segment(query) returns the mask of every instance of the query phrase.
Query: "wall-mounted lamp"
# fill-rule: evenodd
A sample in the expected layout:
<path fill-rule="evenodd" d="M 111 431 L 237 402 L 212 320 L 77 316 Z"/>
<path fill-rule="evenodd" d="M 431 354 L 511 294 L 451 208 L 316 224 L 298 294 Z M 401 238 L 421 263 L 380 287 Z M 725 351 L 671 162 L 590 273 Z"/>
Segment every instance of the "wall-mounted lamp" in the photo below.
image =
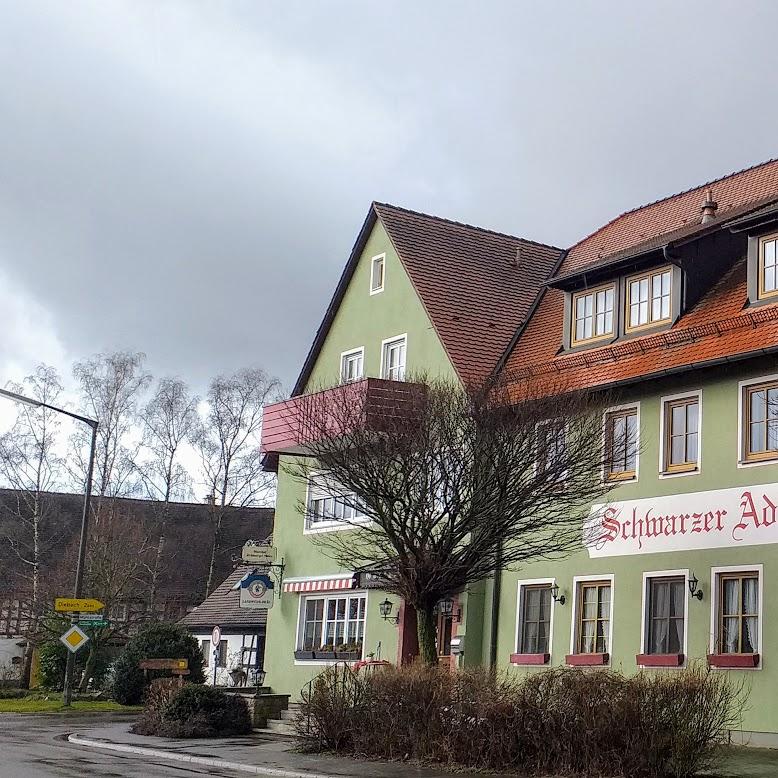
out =
<path fill-rule="evenodd" d="M 554 602 L 558 602 L 560 605 L 564 605 L 566 601 L 566 598 L 564 594 L 559 595 L 559 587 L 556 583 L 552 585 L 551 590 L 552 598 Z"/>
<path fill-rule="evenodd" d="M 437 607 L 439 613 L 443 616 L 459 623 L 461 622 L 462 616 L 461 608 L 456 609 L 458 610 L 454 614 L 454 603 L 453 599 L 447 598 L 438 602 Z"/>
<path fill-rule="evenodd" d="M 394 605 L 388 598 L 379 604 L 379 612 L 383 620 L 392 622 L 395 624 L 399 624 L 399 614 L 392 616 L 392 614 Z"/>
<path fill-rule="evenodd" d="M 702 602 L 703 594 L 702 590 L 698 588 L 698 580 L 693 572 L 688 582 L 689 589 L 691 597 L 693 597 Z"/>

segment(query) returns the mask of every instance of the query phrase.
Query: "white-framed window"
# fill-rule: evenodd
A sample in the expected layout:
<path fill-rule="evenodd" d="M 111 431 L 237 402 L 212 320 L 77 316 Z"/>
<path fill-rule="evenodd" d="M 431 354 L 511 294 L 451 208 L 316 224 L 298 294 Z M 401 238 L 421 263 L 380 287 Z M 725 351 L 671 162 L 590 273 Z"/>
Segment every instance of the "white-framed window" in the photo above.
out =
<path fill-rule="evenodd" d="M 301 596 L 299 615 L 297 649 L 303 651 L 339 651 L 359 652 L 361 657 L 363 651 L 367 601 L 366 593 L 347 592 L 324 595 Z"/>
<path fill-rule="evenodd" d="M 778 235 L 772 234 L 759 239 L 758 274 L 758 296 L 760 300 L 778 295 Z"/>
<path fill-rule="evenodd" d="M 381 377 L 385 379 L 401 381 L 405 379 L 406 359 L 407 335 L 403 335 L 382 341 L 382 354 Z"/>
<path fill-rule="evenodd" d="M 739 467 L 774 463 L 778 458 L 778 375 L 771 375 L 739 382 Z"/>
<path fill-rule="evenodd" d="M 552 591 L 555 580 L 550 578 L 522 580 L 518 582 L 517 603 L 516 654 L 550 654 L 552 645 L 554 605 Z"/>
<path fill-rule="evenodd" d="M 702 391 L 698 390 L 661 398 L 660 433 L 660 477 L 664 478 L 698 473 L 701 469 L 702 435 Z"/>
<path fill-rule="evenodd" d="M 659 269 L 628 277 L 626 283 L 626 331 L 628 332 L 670 321 L 672 313 L 672 271 L 668 266 Z"/>
<path fill-rule="evenodd" d="M 687 654 L 688 604 L 689 596 L 688 589 L 689 571 L 685 569 L 644 572 L 643 577 L 643 589 L 641 654 L 654 655 Z"/>
<path fill-rule="evenodd" d="M 610 408 L 605 412 L 604 421 L 604 444 L 605 452 L 604 479 L 612 481 L 634 480 L 638 479 L 640 410 L 639 403 Z"/>
<path fill-rule="evenodd" d="M 615 284 L 611 283 L 595 289 L 578 292 L 572 295 L 572 321 L 571 344 L 574 346 L 613 336 L 614 330 Z"/>
<path fill-rule="evenodd" d="M 763 564 L 754 565 L 715 567 L 711 569 L 711 588 L 713 604 L 711 611 L 711 631 L 710 650 L 713 655 L 757 656 L 762 650 L 763 598 Z M 761 666 L 761 657 L 755 667 Z"/>
<path fill-rule="evenodd" d="M 341 353 L 340 376 L 341 383 L 350 383 L 361 379 L 364 374 L 364 346 Z"/>
<path fill-rule="evenodd" d="M 613 651 L 612 647 L 614 574 L 578 576 L 573 578 L 574 601 L 574 616 L 571 626 L 571 651 L 572 655 L 602 654 L 611 655 Z"/>
<path fill-rule="evenodd" d="M 308 484 L 306 503 L 305 532 L 317 532 L 337 528 L 346 528 L 359 521 L 363 518 L 356 495 L 340 488 L 330 479 L 323 474 L 317 473 L 310 476 Z"/>
<path fill-rule="evenodd" d="M 370 295 L 379 293 L 384 290 L 385 280 L 385 254 L 382 254 L 372 257 L 371 261 L 370 284 Z"/>

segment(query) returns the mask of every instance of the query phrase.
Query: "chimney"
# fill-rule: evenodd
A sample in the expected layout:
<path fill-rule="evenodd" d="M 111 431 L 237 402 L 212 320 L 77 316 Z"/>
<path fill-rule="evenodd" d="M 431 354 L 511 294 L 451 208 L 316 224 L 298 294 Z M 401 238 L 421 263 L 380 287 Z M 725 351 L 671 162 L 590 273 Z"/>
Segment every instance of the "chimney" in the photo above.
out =
<path fill-rule="evenodd" d="M 521 269 L 522 265 L 521 246 L 517 245 L 516 249 L 516 253 L 514 261 L 514 265 L 517 269 Z"/>
<path fill-rule="evenodd" d="M 708 223 L 714 220 L 715 218 L 718 205 L 713 199 L 713 194 L 710 188 L 706 192 L 706 198 L 701 207 L 701 223 L 704 224 Z"/>

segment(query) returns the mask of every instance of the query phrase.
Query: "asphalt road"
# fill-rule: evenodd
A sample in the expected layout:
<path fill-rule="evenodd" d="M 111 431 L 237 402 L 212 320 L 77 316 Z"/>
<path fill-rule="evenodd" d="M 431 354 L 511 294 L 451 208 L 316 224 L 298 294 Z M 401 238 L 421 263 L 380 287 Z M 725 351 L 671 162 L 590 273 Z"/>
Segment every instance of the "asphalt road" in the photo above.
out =
<path fill-rule="evenodd" d="M 2 714 L 0 718 L 0 778 L 185 778 L 189 776 L 218 776 L 226 778 L 236 778 L 244 773 L 151 760 L 142 756 L 114 754 L 78 747 L 67 742 L 65 738 L 68 733 L 99 725 L 99 719 L 92 718 L 27 715 Z"/>

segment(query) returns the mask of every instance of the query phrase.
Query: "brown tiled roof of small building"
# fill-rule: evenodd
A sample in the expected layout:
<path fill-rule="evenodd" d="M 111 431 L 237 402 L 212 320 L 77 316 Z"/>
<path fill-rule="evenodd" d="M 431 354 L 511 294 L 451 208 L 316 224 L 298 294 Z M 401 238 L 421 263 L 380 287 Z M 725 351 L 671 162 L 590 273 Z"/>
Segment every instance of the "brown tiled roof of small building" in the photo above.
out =
<path fill-rule="evenodd" d="M 248 609 L 240 607 L 240 589 L 237 585 L 244 577 L 255 570 L 255 566 L 242 564 L 237 567 L 213 592 L 206 600 L 185 616 L 180 623 L 190 629 L 200 627 L 210 630 L 215 626 L 220 626 L 223 630 L 238 627 L 264 627 L 267 620 L 267 609 Z"/>
<path fill-rule="evenodd" d="M 521 322 L 527 315 L 541 286 L 553 271 L 561 255 L 560 248 L 374 201 L 370 209 L 291 395 L 302 393 L 373 226 L 380 219 L 457 373 L 463 381 L 481 381 L 493 371 Z"/>
<path fill-rule="evenodd" d="M 560 249 L 504 234 L 381 203 L 374 203 L 375 208 L 458 374 L 463 381 L 481 381 L 493 370 L 520 323 L 527 315 L 539 289 L 551 273 L 561 254 Z"/>
<path fill-rule="evenodd" d="M 603 259 L 690 224 L 699 223 L 701 206 L 706 196 L 707 189 L 711 189 L 717 205 L 716 218 L 727 218 L 728 210 L 778 194 L 778 159 L 773 159 L 624 213 L 574 245 L 569 251 L 559 271 L 559 275 L 567 275 L 596 265 Z"/>
<path fill-rule="evenodd" d="M 747 308 L 746 262 L 742 257 L 670 330 L 566 354 L 561 351 L 565 296 L 563 291 L 553 288 L 546 291 L 531 319 L 522 330 L 505 362 L 503 376 L 512 385 L 516 395 L 545 386 L 555 391 L 616 385 L 686 370 L 723 360 L 735 360 L 778 349 L 778 304 Z M 706 188 L 711 188 L 720 208 L 712 229 L 726 229 L 727 218 L 736 218 L 747 212 L 771 214 L 775 207 L 764 205 L 778 199 L 778 160 L 766 163 L 647 206 L 620 217 L 572 248 L 562 263 L 557 279 L 570 275 L 594 262 L 602 262 L 606 254 L 628 253 L 642 246 L 648 250 L 666 244 L 669 230 L 673 239 L 697 236 L 699 232 L 683 223 L 699 222 L 701 205 Z M 598 258 L 593 248 L 595 241 L 603 257 Z"/>

